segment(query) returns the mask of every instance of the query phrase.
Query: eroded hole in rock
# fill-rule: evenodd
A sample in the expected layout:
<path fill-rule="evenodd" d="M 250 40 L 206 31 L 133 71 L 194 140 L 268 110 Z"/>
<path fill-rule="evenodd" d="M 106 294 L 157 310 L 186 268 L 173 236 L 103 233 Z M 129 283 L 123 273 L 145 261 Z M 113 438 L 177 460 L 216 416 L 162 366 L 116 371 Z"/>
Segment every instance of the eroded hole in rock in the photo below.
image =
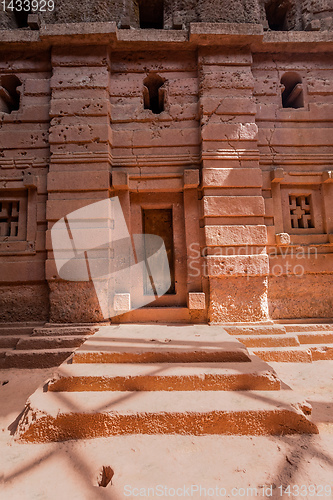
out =
<path fill-rule="evenodd" d="M 164 25 L 164 0 L 138 0 L 140 28 L 145 29 L 163 29 Z"/>
<path fill-rule="evenodd" d="M 144 88 L 143 92 L 144 104 L 144 109 L 149 109 L 155 114 L 159 114 L 164 111 L 165 105 L 165 89 L 163 86 L 165 82 L 159 75 L 155 74 L 150 74 L 144 81 Z"/>
<path fill-rule="evenodd" d="M 102 466 L 98 478 L 98 486 L 101 487 L 106 487 L 111 482 L 114 475 L 114 473 L 113 469 L 109 466 Z"/>
<path fill-rule="evenodd" d="M 10 382 L 7 380 L 2 382 L 2 386 L 6 385 Z"/>
<path fill-rule="evenodd" d="M 20 95 L 17 89 L 21 85 L 21 81 L 17 76 L 13 75 L 2 75 L 0 78 L 0 112 L 11 113 L 11 112 L 19 109 L 20 103 Z"/>
<path fill-rule="evenodd" d="M 286 21 L 287 15 L 291 7 L 291 3 L 290 0 L 270 0 L 265 4 L 266 17 L 270 30 L 281 31 L 287 30 Z"/>
<path fill-rule="evenodd" d="M 304 100 L 302 79 L 298 73 L 292 72 L 286 72 L 281 79 L 281 84 L 284 88 L 282 95 L 282 104 L 283 108 L 293 108 L 295 109 L 304 107 Z"/>

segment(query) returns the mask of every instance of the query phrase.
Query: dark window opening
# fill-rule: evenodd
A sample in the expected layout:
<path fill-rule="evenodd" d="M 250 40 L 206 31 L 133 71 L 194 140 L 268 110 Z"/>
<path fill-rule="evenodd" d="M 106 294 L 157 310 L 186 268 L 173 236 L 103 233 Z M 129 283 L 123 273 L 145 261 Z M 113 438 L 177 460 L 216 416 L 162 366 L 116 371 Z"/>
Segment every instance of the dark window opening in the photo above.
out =
<path fill-rule="evenodd" d="M 311 199 L 311 195 L 303 195 L 299 196 L 293 195 L 289 195 L 289 203 L 291 223 L 292 228 L 297 228 L 305 229 L 314 228 Z"/>
<path fill-rule="evenodd" d="M 144 81 L 144 97 L 144 109 L 149 109 L 155 114 L 159 114 L 164 111 L 165 101 L 165 89 L 163 88 L 164 80 L 160 76 L 156 75 L 149 75 Z"/>
<path fill-rule="evenodd" d="M 29 11 L 20 10 L 22 11 L 20 11 L 14 10 L 14 13 L 18 29 L 19 28 L 27 28 L 29 27 L 28 23 L 28 19 Z"/>
<path fill-rule="evenodd" d="M 139 6 L 139 16 L 140 28 L 145 29 L 163 29 L 164 25 L 164 0 L 139 0 L 138 4 Z"/>
<path fill-rule="evenodd" d="M 266 14 L 266 18 L 270 29 L 276 31 L 283 31 L 287 30 L 286 24 L 286 20 L 287 14 L 291 7 L 290 0 L 272 0 L 265 5 Z"/>
<path fill-rule="evenodd" d="M 282 95 L 282 104 L 283 108 L 295 108 L 295 109 L 304 107 L 304 100 L 302 80 L 300 76 L 296 73 L 292 72 L 287 72 L 289 73 L 285 73 L 281 79 L 281 83 L 284 88 Z"/>
<path fill-rule="evenodd" d="M 14 75 L 4 75 L 0 77 L 0 112 L 11 113 L 11 112 L 19 109 L 20 103 L 20 95 L 17 89 L 21 84 L 19 78 Z"/>
<path fill-rule="evenodd" d="M 171 280 L 171 285 L 166 294 L 175 294 L 175 277 L 174 254 L 173 232 L 172 209 L 142 209 L 143 225 L 143 233 L 156 235 L 161 237 L 164 241 L 165 246 L 168 258 Z M 150 288 L 148 283 L 145 287 L 145 293 Z"/>

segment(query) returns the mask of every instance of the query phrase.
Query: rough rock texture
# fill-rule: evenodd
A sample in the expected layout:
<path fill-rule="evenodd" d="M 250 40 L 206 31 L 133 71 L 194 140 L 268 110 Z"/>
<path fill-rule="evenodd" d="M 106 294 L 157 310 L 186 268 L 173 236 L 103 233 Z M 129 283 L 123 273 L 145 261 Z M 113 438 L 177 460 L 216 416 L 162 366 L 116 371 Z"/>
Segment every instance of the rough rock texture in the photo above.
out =
<path fill-rule="evenodd" d="M 49 284 L 50 290 L 50 322 L 79 323 L 103 321 L 95 291 L 92 282 L 88 283 L 75 283 L 75 287 L 72 282 L 62 282 L 52 283 Z"/>
<path fill-rule="evenodd" d="M 226 278 L 210 278 L 210 299 L 209 320 L 214 323 L 222 322 L 254 321 L 263 321 L 268 319 L 267 298 L 267 279 L 259 277 L 230 277 Z"/>
<path fill-rule="evenodd" d="M 271 319 L 296 318 L 327 318 L 331 317 L 333 308 L 332 275 L 325 276 L 319 275 L 308 275 L 301 278 L 294 276 L 275 278 L 269 279 L 269 308 Z"/>
<path fill-rule="evenodd" d="M 153 12 L 156 8 L 164 13 L 161 19 L 161 27 L 158 22 L 155 27 L 168 29 L 188 27 L 190 22 L 199 22 L 244 23 L 261 24 L 270 29 L 279 31 L 300 30 L 310 30 L 315 31 L 332 29 L 332 18 L 333 8 L 330 0 L 235 0 L 231 2 L 227 0 L 198 0 L 169 0 L 154 2 L 147 0 L 129 0 L 124 2 L 120 0 L 88 0 L 68 2 L 64 0 L 57 0 L 54 11 L 42 13 L 43 22 L 52 24 L 65 23 L 115 21 L 119 27 L 128 28 L 139 28 L 143 10 Z M 26 18 L 23 22 L 13 13 L 0 11 L 0 29 L 14 29 L 27 27 Z M 147 15 L 153 20 L 154 16 Z"/>
<path fill-rule="evenodd" d="M 46 284 L 32 285 L 24 285 L 20 284 L 15 286 L 11 285 L 1 286 L 0 303 L 0 322 L 6 322 L 47 321 L 49 314 L 49 299 L 48 288 Z"/>
<path fill-rule="evenodd" d="M 43 14 L 43 20 L 47 23 L 65 23 L 88 22 L 100 22 L 115 21 L 122 14 L 124 7 L 124 2 L 120 0 L 96 0 L 92 1 L 86 0 L 75 0 L 71 2 L 67 2 L 64 0 L 60 0 L 56 2 L 56 7 L 54 11 Z"/>
<path fill-rule="evenodd" d="M 200 21 L 205 22 L 241 23 L 260 23 L 260 14 L 259 5 L 257 0 L 235 0 L 231 2 L 227 0 L 213 0 L 209 2 L 205 0 L 199 0 L 197 7 Z"/>
<path fill-rule="evenodd" d="M 18 28 L 17 23 L 15 19 L 15 16 L 10 12 L 3 11 L 1 8 L 0 13 L 0 29 L 16 29 Z"/>

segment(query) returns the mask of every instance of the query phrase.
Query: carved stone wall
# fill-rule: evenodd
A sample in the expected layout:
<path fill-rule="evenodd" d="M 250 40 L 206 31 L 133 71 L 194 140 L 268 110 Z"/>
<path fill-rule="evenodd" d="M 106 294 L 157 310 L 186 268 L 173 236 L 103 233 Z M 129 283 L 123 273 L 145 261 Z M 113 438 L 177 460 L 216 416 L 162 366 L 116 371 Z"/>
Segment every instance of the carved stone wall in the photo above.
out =
<path fill-rule="evenodd" d="M 257 103 L 256 122 L 259 128 L 259 139 L 260 161 L 263 173 L 263 192 L 266 208 L 266 222 L 268 234 L 268 253 L 270 257 L 270 313 L 272 318 L 331 316 L 332 302 L 330 289 L 332 248 L 333 186 L 330 175 L 332 160 L 331 120 L 332 116 L 333 74 L 329 58 L 326 54 L 309 55 L 305 58 L 287 53 L 272 56 L 267 54 L 254 54 L 253 72 L 255 79 L 255 92 Z M 302 93 L 303 97 L 300 107 L 283 107 L 282 95 L 286 87 L 280 82 L 291 72 L 298 75 L 298 88 L 293 93 Z"/>
<path fill-rule="evenodd" d="M 1 54 L 0 65 L 0 104 L 1 108 L 0 117 L 0 282 L 1 289 L 0 302 L 0 321 L 11 320 L 15 321 L 42 320 L 48 318 L 48 290 L 45 278 L 45 242 L 46 220 L 47 178 L 49 159 L 49 147 L 48 134 L 50 118 L 49 111 L 50 89 L 50 63 L 47 52 L 7 52 Z"/>
<path fill-rule="evenodd" d="M 154 305 L 115 317 L 115 322 L 159 321 L 178 322 L 236 322 L 299 318 L 331 318 L 333 310 L 333 173 L 332 124 L 333 93 L 332 40 L 330 33 L 282 33 L 254 25 L 192 24 L 190 34 L 186 30 L 120 29 L 113 23 L 45 25 L 39 30 L 2 31 L 0 55 L 0 255 L 0 321 L 49 320 L 53 322 L 93 322 L 103 320 L 92 283 L 67 282 L 58 277 L 49 233 L 54 223 L 72 211 L 111 196 L 118 195 L 130 233 L 142 233 L 144 211 L 165 210 L 172 221 L 173 254 L 174 293 L 163 296 Z"/>

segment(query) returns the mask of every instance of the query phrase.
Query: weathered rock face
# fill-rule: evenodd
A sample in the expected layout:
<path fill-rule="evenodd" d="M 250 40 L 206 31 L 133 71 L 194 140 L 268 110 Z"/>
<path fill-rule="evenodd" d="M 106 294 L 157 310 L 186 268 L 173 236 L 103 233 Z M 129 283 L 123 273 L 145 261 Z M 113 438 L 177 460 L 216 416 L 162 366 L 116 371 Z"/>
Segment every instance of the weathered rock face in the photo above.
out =
<path fill-rule="evenodd" d="M 333 4 L 331 0 L 303 0 L 302 5 L 302 17 L 304 29 L 309 30 L 333 30 Z"/>
<path fill-rule="evenodd" d="M 331 0 L 197 0 L 93 0 L 76 0 L 69 2 L 62 0 L 57 0 L 54 10 L 40 13 L 43 22 L 48 24 L 90 22 L 116 22 L 119 27 L 128 28 L 183 29 L 193 22 L 214 23 L 241 23 L 262 24 L 268 29 L 279 31 L 301 30 L 310 30 L 315 31 L 332 29 L 333 6 Z M 25 28 L 29 26 L 27 14 L 15 13 L 7 9 L 7 11 L 0 10 L 0 29 L 10 29 Z"/>
<path fill-rule="evenodd" d="M 230 2 L 227 0 L 213 0 L 210 2 L 203 0 L 198 0 L 198 18 L 199 22 L 212 22 L 235 23 L 261 23 L 259 5 L 257 0 L 237 0 Z"/>
<path fill-rule="evenodd" d="M 75 0 L 71 2 L 67 2 L 64 0 L 60 0 L 56 2 L 56 7 L 54 11 L 43 14 L 43 18 L 46 23 L 59 23 L 94 22 L 99 22 L 118 21 L 119 17 L 122 15 L 124 7 L 124 2 L 121 0 L 96 0 L 92 1 L 88 0 Z"/>

